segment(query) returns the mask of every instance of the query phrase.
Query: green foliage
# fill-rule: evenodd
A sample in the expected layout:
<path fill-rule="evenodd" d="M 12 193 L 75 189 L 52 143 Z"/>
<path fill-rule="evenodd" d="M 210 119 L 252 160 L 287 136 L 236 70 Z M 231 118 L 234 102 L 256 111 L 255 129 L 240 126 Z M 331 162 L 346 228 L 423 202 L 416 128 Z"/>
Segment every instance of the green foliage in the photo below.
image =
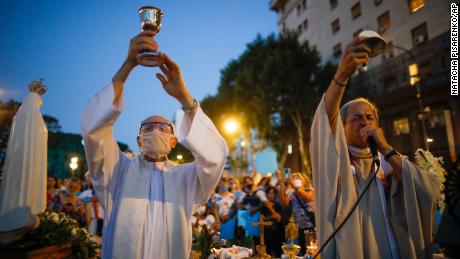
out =
<path fill-rule="evenodd" d="M 3 169 L 5 157 L 6 157 L 6 150 L 7 148 L 10 130 L 14 115 L 15 115 L 21 104 L 22 103 L 12 100 L 7 101 L 9 102 L 2 102 L 0 99 L 0 176 Z"/>
<path fill-rule="evenodd" d="M 200 103 L 204 110 L 219 127 L 223 119 L 233 115 L 242 120 L 245 130 L 256 129 L 257 138 L 265 141 L 281 154 L 286 150 L 286 138 L 294 139 L 301 137 L 303 142 L 308 143 L 308 129 L 313 117 L 315 109 L 335 70 L 332 64 L 320 65 L 321 60 L 317 51 L 307 43 L 299 44 L 297 34 L 288 33 L 276 36 L 272 34 L 265 38 L 258 36 L 254 41 L 247 45 L 246 51 L 237 59 L 232 61 L 222 70 L 220 84 L 216 95 L 207 97 Z"/>
<path fill-rule="evenodd" d="M 72 258 L 84 259 L 95 258 L 99 258 L 100 256 L 97 251 L 101 246 L 92 240 L 91 240 L 86 229 L 79 227 L 77 222 L 62 212 L 58 213 L 52 212 L 45 212 L 38 215 L 40 219 L 40 226 L 31 232 L 30 236 L 33 240 L 37 240 L 41 246 L 62 245 L 72 244 Z"/>
<path fill-rule="evenodd" d="M 172 150 L 168 156 L 168 159 L 177 163 L 181 163 L 179 164 L 186 163 L 190 163 L 194 161 L 194 157 L 190 151 L 184 146 L 182 144 L 178 143 L 174 149 Z M 178 155 L 182 155 L 182 159 L 179 161 L 177 158 Z"/>

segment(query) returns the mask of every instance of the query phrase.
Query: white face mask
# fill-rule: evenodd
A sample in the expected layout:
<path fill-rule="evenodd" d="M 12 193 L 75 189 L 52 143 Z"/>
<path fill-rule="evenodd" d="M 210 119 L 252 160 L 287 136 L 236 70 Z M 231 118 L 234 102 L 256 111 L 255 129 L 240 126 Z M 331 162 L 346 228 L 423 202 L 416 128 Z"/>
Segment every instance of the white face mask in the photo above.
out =
<path fill-rule="evenodd" d="M 146 133 L 142 133 L 140 134 L 142 144 L 141 148 L 141 152 L 146 155 L 152 158 L 157 159 L 166 156 L 170 153 L 171 149 L 170 142 L 171 135 L 167 133 L 163 133 L 156 129 L 155 129 L 150 132 Z"/>
<path fill-rule="evenodd" d="M 294 183 L 294 187 L 297 187 L 295 188 L 300 187 L 302 186 L 302 181 L 299 179 L 295 179 L 293 185 Z"/>

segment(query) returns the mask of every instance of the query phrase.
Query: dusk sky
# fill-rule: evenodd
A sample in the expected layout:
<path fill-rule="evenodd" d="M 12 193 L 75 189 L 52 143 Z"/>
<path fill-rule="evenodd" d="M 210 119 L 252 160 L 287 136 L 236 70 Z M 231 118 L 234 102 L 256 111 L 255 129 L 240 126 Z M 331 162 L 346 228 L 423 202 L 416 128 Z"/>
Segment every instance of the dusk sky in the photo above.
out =
<path fill-rule="evenodd" d="M 220 77 L 220 72 L 230 60 L 237 58 L 245 49 L 247 44 L 256 38 L 257 34 L 264 36 L 277 31 L 277 15 L 269 9 L 269 0 L 211 0 L 189 1 L 182 0 L 162 1 L 63 1 L 1 1 L 0 6 L 0 99 L 4 101 L 11 99 L 22 101 L 30 81 L 44 78 L 49 90 L 43 97 L 42 113 L 56 117 L 60 122 L 63 132 L 80 133 L 80 119 L 86 105 L 92 96 L 103 87 L 108 84 L 126 56 L 130 39 L 140 31 L 139 17 L 137 11 L 141 6 L 152 5 L 161 8 L 164 12 L 162 29 L 156 39 L 160 46 L 160 50 L 166 53 L 178 63 L 182 70 L 186 82 L 193 96 L 199 101 L 208 95 L 216 93 Z M 130 76 L 126 84 L 125 91 L 127 107 L 118 120 L 114 130 L 117 140 L 128 144 L 133 151 L 138 152 L 135 142 L 139 121 L 152 114 L 158 114 L 171 119 L 175 110 L 180 108 L 179 103 L 165 93 L 155 75 L 160 69 L 137 67 Z"/>

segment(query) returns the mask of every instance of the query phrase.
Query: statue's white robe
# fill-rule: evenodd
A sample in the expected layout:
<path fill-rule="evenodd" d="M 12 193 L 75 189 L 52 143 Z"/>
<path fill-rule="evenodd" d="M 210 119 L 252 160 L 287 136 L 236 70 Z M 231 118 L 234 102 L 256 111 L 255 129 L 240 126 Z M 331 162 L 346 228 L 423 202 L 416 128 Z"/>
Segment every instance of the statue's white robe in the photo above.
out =
<path fill-rule="evenodd" d="M 21 106 L 14 117 L 11 127 L 3 172 L 3 178 L 0 187 L 0 232 L 4 232 L 15 231 L 24 227 L 29 228 L 35 221 L 33 216 L 45 210 L 46 206 L 47 159 L 47 149 L 48 131 L 43 119 L 40 109 L 42 102 L 41 96 L 34 92 L 29 92 L 25 98 Z"/>

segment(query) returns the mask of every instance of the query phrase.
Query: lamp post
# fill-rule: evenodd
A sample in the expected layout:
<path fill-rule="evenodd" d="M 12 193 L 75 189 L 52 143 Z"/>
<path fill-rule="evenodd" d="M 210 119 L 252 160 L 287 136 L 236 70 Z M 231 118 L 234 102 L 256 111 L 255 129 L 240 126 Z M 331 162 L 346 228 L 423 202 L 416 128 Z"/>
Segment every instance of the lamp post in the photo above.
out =
<path fill-rule="evenodd" d="M 238 122 L 234 119 L 229 119 L 224 122 L 224 128 L 226 132 L 230 135 L 233 135 L 237 131 L 239 127 Z"/>
<path fill-rule="evenodd" d="M 421 92 L 420 85 L 420 78 L 418 70 L 418 66 L 415 60 L 415 57 L 411 51 L 404 48 L 400 46 L 393 45 L 394 48 L 401 50 L 408 54 L 410 59 L 411 63 L 408 67 L 409 75 L 409 80 L 410 85 L 415 87 L 416 91 L 416 96 L 418 103 L 419 113 L 418 118 L 421 122 L 422 126 L 423 142 L 425 150 L 429 150 L 429 143 L 428 139 L 429 139 L 427 132 L 425 121 L 427 118 L 423 105 Z"/>
<path fill-rule="evenodd" d="M 234 165 L 235 172 L 235 176 L 238 177 L 239 175 L 239 170 L 238 159 L 236 156 L 236 149 L 240 147 L 237 143 L 235 146 L 235 135 L 240 129 L 239 121 L 234 118 L 229 118 L 225 120 L 223 124 L 225 133 L 230 137 L 231 147 L 232 152 L 231 153 L 232 164 Z"/>
<path fill-rule="evenodd" d="M 74 176 L 75 172 L 75 171 L 78 167 L 78 159 L 77 157 L 73 157 L 72 156 L 71 161 L 69 164 L 70 169 L 71 167 L 72 172 L 72 176 Z"/>

